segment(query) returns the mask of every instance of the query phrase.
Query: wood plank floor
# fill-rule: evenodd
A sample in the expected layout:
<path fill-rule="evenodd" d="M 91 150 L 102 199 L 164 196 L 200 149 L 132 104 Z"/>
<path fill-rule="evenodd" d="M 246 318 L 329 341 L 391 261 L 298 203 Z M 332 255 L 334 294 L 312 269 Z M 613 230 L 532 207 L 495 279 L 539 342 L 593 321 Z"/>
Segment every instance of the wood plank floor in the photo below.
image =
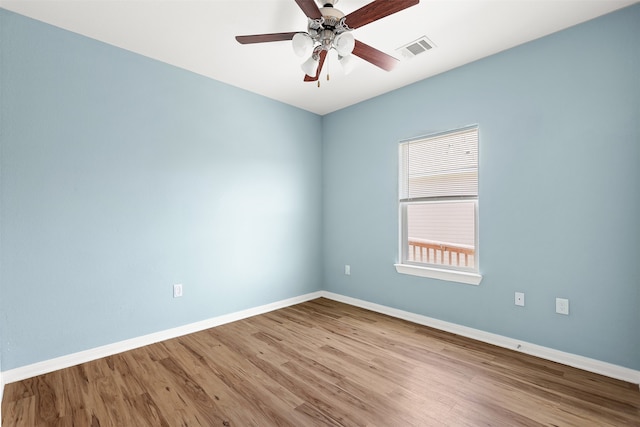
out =
<path fill-rule="evenodd" d="M 2 403 L 3 426 L 135 426 L 483 426 L 640 426 L 640 393 L 634 385 L 467 339 L 326 299 L 319 299 L 8 385 Z"/>

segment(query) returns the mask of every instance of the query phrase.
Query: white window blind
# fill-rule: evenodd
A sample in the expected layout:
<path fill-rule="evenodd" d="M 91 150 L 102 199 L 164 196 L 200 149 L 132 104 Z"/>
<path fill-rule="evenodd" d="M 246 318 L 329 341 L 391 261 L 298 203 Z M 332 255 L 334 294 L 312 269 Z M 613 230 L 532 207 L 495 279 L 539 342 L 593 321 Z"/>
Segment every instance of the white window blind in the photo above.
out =
<path fill-rule="evenodd" d="M 477 126 L 449 133 L 432 136 L 423 139 L 402 143 L 401 149 L 400 201 L 414 201 L 441 198 L 454 198 L 477 197 L 478 193 L 478 131 Z"/>

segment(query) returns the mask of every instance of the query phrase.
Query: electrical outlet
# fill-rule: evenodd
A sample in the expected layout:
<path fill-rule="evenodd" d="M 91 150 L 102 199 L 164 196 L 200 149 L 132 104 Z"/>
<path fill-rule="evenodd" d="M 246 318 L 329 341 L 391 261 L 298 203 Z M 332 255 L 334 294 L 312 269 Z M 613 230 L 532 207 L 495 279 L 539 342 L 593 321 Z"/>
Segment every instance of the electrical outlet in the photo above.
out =
<path fill-rule="evenodd" d="M 175 298 L 184 296 L 183 295 L 183 285 L 181 284 L 174 284 L 173 287 L 173 297 Z"/>
<path fill-rule="evenodd" d="M 346 275 L 350 275 L 351 273 L 350 265 L 345 265 L 344 268 L 344 274 Z"/>
<path fill-rule="evenodd" d="M 521 292 L 515 292 L 515 305 L 520 306 L 524 306 L 525 304 L 525 294 Z"/>
<path fill-rule="evenodd" d="M 568 299 L 560 298 L 556 298 L 556 313 L 566 315 L 570 314 L 569 313 L 569 301 Z"/>

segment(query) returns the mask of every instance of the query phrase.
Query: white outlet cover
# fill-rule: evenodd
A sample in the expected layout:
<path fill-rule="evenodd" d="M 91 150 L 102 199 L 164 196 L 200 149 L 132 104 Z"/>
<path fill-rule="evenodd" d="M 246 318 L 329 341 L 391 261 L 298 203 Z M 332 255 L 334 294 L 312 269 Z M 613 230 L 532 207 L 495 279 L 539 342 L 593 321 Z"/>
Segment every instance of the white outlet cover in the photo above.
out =
<path fill-rule="evenodd" d="M 174 298 L 181 297 L 183 296 L 183 289 L 182 284 L 174 284 L 173 287 L 173 294 Z"/>
<path fill-rule="evenodd" d="M 524 306 L 525 304 L 525 294 L 521 292 L 515 292 L 515 305 L 520 306 Z"/>
<path fill-rule="evenodd" d="M 570 314 L 569 313 L 569 301 L 568 299 L 560 298 L 556 298 L 556 313 L 566 315 Z"/>

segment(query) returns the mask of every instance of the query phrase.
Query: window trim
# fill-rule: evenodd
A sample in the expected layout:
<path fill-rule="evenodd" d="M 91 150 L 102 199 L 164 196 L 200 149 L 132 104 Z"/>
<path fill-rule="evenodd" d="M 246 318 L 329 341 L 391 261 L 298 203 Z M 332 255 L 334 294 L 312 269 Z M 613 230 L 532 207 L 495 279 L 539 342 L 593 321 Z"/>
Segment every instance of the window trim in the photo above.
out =
<path fill-rule="evenodd" d="M 403 274 L 429 278 L 472 285 L 479 285 L 483 277 L 482 274 L 456 270 L 447 270 L 430 267 L 426 267 L 408 264 L 397 263 L 393 265 L 398 273 Z"/>
<path fill-rule="evenodd" d="M 448 268 L 440 268 L 436 265 L 407 263 L 404 262 L 406 249 L 404 244 L 407 242 L 406 218 L 405 217 L 407 204 L 423 202 L 428 201 L 419 199 L 409 200 L 401 200 L 398 193 L 398 229 L 399 233 L 398 246 L 398 252 L 399 262 L 394 264 L 396 271 L 401 274 L 405 274 L 473 285 L 479 285 L 483 277 L 480 273 L 479 258 L 479 195 L 470 198 L 464 197 L 445 197 L 442 199 L 457 200 L 473 200 L 475 204 L 475 248 L 474 265 L 472 269 Z M 404 144 L 425 139 L 434 138 L 445 135 L 458 132 L 463 132 L 472 129 L 477 129 L 479 138 L 479 126 L 475 124 L 445 131 L 399 141 L 399 149 Z M 400 181 L 397 189 L 400 193 Z M 430 200 L 437 202 L 437 198 Z M 475 167 L 479 170 L 479 164 Z M 398 173 L 398 179 L 400 179 L 400 173 Z M 399 162 L 403 160 L 399 157 Z M 403 167 L 399 163 L 399 168 Z"/>

